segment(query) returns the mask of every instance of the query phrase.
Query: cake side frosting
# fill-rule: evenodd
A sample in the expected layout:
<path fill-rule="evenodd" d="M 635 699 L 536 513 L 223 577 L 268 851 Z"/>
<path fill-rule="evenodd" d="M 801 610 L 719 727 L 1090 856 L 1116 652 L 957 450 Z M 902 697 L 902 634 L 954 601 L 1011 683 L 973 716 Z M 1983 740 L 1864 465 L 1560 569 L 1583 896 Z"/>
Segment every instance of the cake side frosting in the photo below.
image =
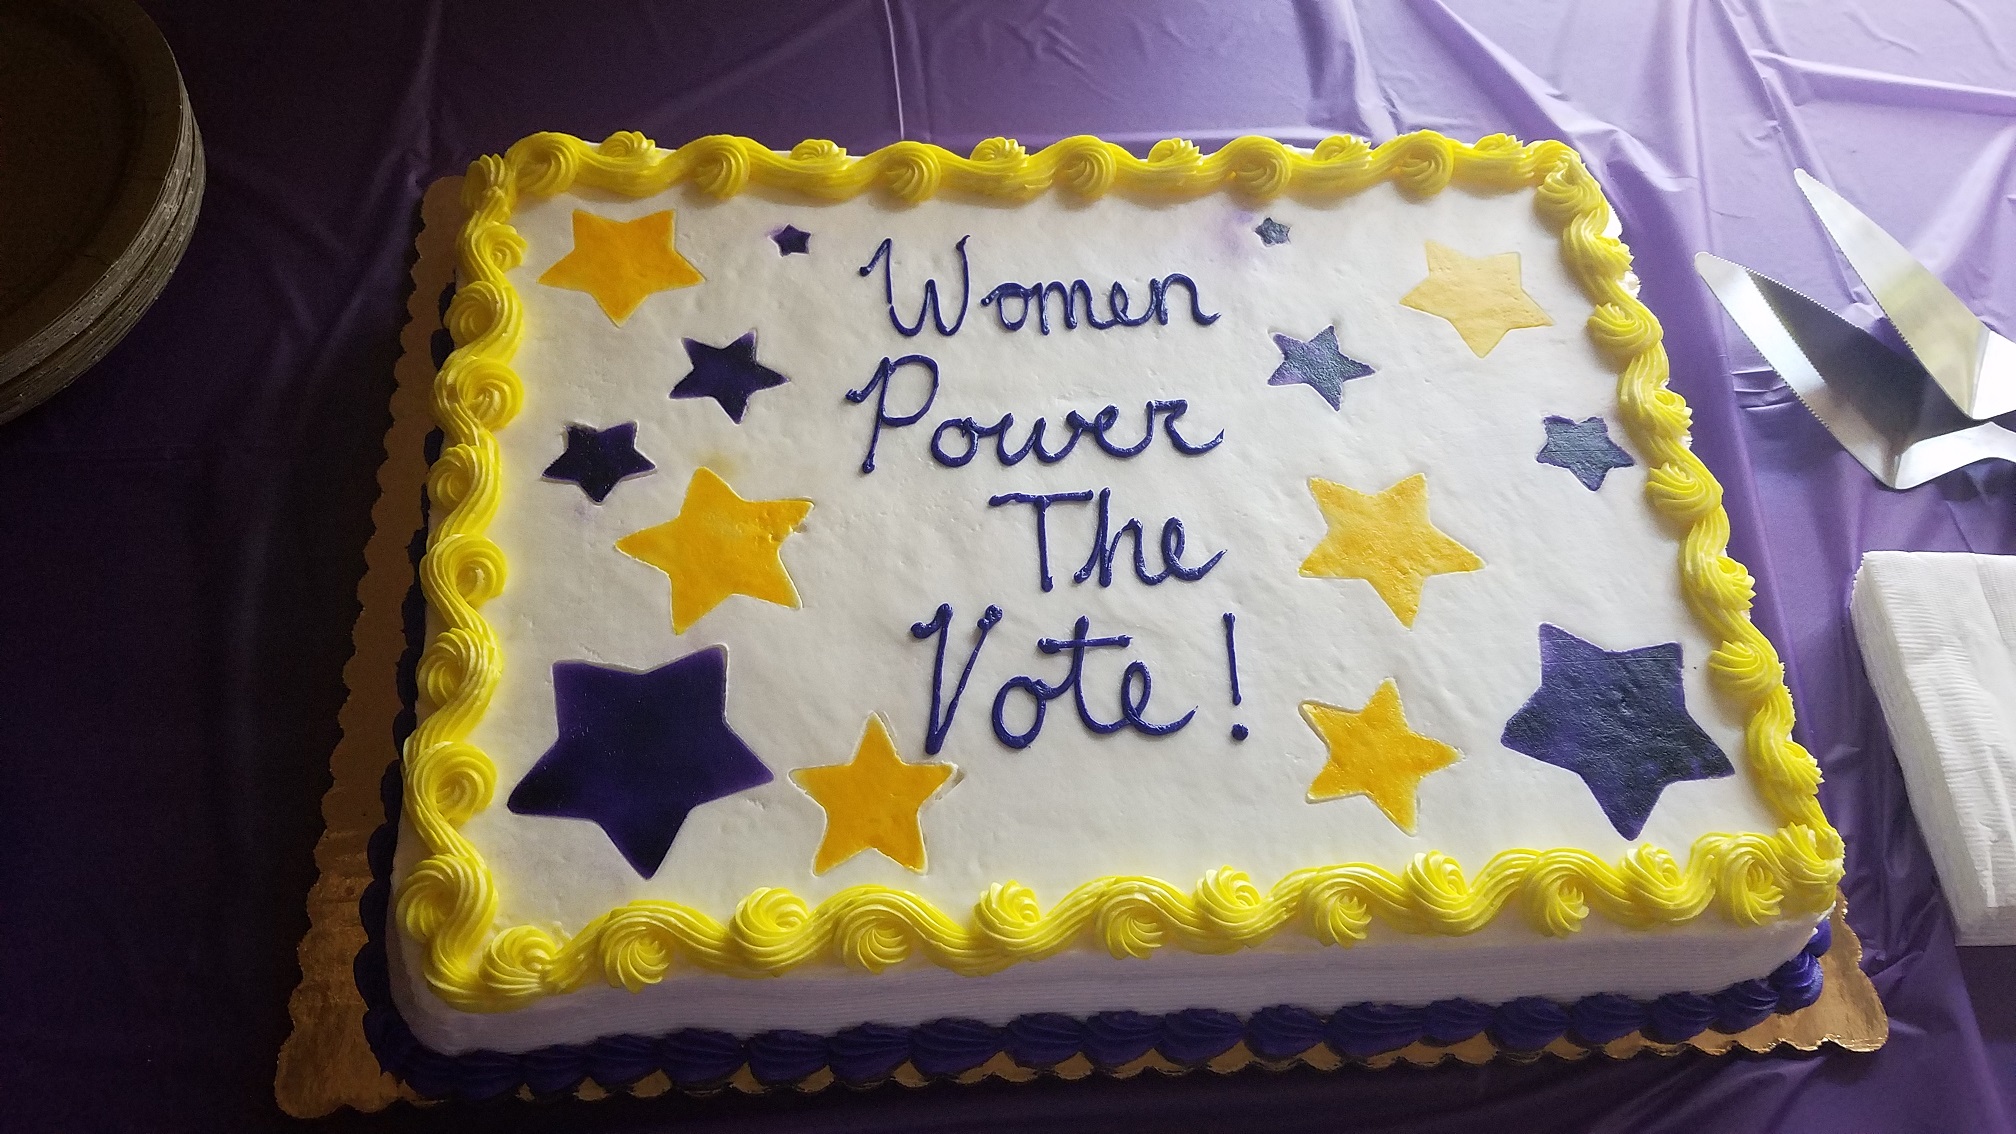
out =
<path fill-rule="evenodd" d="M 1728 529 L 1714 480 L 1685 447 L 1686 407 L 1669 391 L 1656 322 L 1627 288 L 1628 255 L 1610 235 L 1602 194 L 1566 147 L 1488 139 L 1474 147 L 1416 134 L 1373 150 L 1352 139 L 1332 139 L 1310 155 L 1249 138 L 1209 156 L 1165 142 L 1144 161 L 1094 139 L 1072 139 L 1034 155 L 991 141 L 968 160 L 909 142 L 854 160 L 819 142 L 780 156 L 738 139 L 707 139 L 668 153 L 626 134 L 597 146 L 543 134 L 472 170 L 461 289 L 448 316 L 460 346 L 440 372 L 436 412 L 449 441 L 429 483 L 440 508 L 421 576 L 440 629 L 421 663 L 421 684 L 433 708 L 407 746 L 406 816 L 421 847 L 408 857 L 397 909 L 427 984 L 450 1005 L 476 1011 L 510 1008 L 591 983 L 641 989 L 679 963 L 731 975 L 766 975 L 838 961 L 870 971 L 914 957 L 960 973 L 988 973 L 1087 943 L 1137 958 L 1164 947 L 1211 954 L 1253 946 L 1285 932 L 1341 945 L 1364 937 L 1371 927 L 1441 935 L 1473 933 L 1512 905 L 1547 934 L 1572 933 L 1592 911 L 1627 928 L 1688 922 L 1712 907 L 1740 927 L 1825 909 L 1839 870 L 1839 841 L 1817 808 L 1813 761 L 1789 739 L 1791 711 L 1774 652 L 1748 621 L 1748 577 L 1723 553 Z M 520 203 L 578 188 L 644 198 L 684 183 L 727 200 L 749 188 L 810 200 L 851 198 L 877 188 L 914 203 L 944 191 L 1027 202 L 1046 193 L 1191 201 L 1227 188 L 1258 204 L 1283 193 L 1336 197 L 1392 182 L 1425 199 L 1452 182 L 1483 191 L 1533 187 L 1538 215 L 1560 235 L 1563 265 L 1595 305 L 1589 332 L 1620 368 L 1617 417 L 1646 467 L 1646 496 L 1661 515 L 1684 527 L 1677 595 L 1710 632 L 1709 682 L 1735 706 L 1744 768 L 1775 830 L 1695 837 L 1684 860 L 1647 843 L 1606 856 L 1575 847 L 1502 850 L 1465 870 L 1450 856 L 1423 851 L 1403 870 L 1362 862 L 1287 870 L 1265 890 L 1237 870 L 1210 871 L 1193 887 L 1121 874 L 1083 882 L 1046 909 L 1034 890 L 998 878 L 969 919 L 955 899 L 873 882 L 832 890 L 815 904 L 774 887 L 755 888 L 733 908 L 707 910 L 663 897 L 637 897 L 571 926 L 528 920 L 492 933 L 502 900 L 494 871 L 461 827 L 486 811 L 498 786 L 496 761 L 474 742 L 507 668 L 498 633 L 479 609 L 502 590 L 505 556 L 489 537 L 507 468 L 497 435 L 526 398 L 512 364 L 524 334 L 523 301 L 510 276 L 525 250 L 511 219 Z M 1162 296 L 1182 320 L 1202 321 L 1195 281 L 1185 294 L 1167 273 Z M 1148 436 L 1196 447 L 1208 434 L 1187 435 L 1149 405 Z M 1369 687 L 1353 699 L 1337 713 L 1367 713 L 1379 694 Z M 950 640 L 951 617 L 916 624 Z M 1163 536 L 1164 569 L 1187 564 Z M 1145 679 L 1136 715 L 1151 725 Z M 1320 372 L 1308 393 L 1330 400 Z M 792 761 L 809 768 L 845 752 Z M 1202 548 L 1183 569 L 1202 570 Z"/>
<path fill-rule="evenodd" d="M 1822 981 L 1819 960 L 1832 942 L 1824 919 L 1804 948 L 1765 977 L 1745 979 L 1708 994 L 1681 991 L 1639 998 L 1606 991 L 1559 1002 L 1534 995 L 1496 1004 L 1451 997 L 1416 1006 L 1383 1001 L 1348 1004 L 1332 1013 L 1313 1011 L 1298 1001 L 1267 1004 L 1247 1014 L 1194 1006 L 1170 1010 L 1016 1011 L 999 1024 L 970 1016 L 942 1016 L 928 1006 L 915 1024 L 890 1023 L 886 999 L 841 1005 L 846 1025 L 807 1018 L 799 998 L 772 1011 L 783 1023 L 771 1028 L 744 1012 L 733 1030 L 676 1023 L 660 1012 L 606 1005 L 475 1040 L 444 1029 L 441 1014 L 413 1002 L 386 941 L 394 836 L 398 828 L 401 777 L 395 760 L 384 779 L 386 821 L 370 843 L 373 880 L 359 899 L 367 938 L 354 967 L 366 1008 L 364 1031 L 383 1068 L 427 1097 L 481 1100 L 528 1090 L 537 1097 L 573 1091 L 586 1079 L 605 1089 L 632 1085 L 658 1072 L 680 1090 L 712 1091 L 743 1070 L 764 1087 L 792 1086 L 825 1072 L 848 1085 L 872 1086 L 908 1067 L 926 1078 L 959 1075 L 1002 1055 L 1031 1070 L 1051 1069 L 1081 1056 L 1100 1071 L 1119 1072 L 1151 1052 L 1177 1067 L 1195 1068 L 1242 1046 L 1262 1060 L 1292 1060 L 1321 1046 L 1346 1059 L 1370 1059 L 1416 1043 L 1445 1047 L 1483 1036 L 1506 1051 L 1533 1052 L 1562 1040 L 1596 1047 L 1638 1031 L 1653 1042 L 1682 1044 L 1708 1028 L 1735 1035 L 1773 1013 L 1798 1011 L 1818 999 Z M 924 989 L 919 999 L 928 1005 L 936 990 Z"/>

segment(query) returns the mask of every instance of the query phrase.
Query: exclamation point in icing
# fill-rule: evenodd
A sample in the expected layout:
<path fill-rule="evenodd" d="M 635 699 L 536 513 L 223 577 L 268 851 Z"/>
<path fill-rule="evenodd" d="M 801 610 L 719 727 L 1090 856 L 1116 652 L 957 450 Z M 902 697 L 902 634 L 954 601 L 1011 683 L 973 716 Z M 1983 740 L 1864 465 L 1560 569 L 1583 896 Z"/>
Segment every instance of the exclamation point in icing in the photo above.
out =
<path fill-rule="evenodd" d="M 1242 700 L 1240 691 L 1236 651 L 1235 628 L 1236 619 L 1233 613 L 1227 612 L 1222 615 L 1225 634 L 1225 649 L 1227 654 L 1231 701 L 1234 706 L 1238 706 Z M 1230 735 L 1234 741 L 1244 741 L 1250 733 L 1245 725 L 1236 723 L 1231 726 Z"/>

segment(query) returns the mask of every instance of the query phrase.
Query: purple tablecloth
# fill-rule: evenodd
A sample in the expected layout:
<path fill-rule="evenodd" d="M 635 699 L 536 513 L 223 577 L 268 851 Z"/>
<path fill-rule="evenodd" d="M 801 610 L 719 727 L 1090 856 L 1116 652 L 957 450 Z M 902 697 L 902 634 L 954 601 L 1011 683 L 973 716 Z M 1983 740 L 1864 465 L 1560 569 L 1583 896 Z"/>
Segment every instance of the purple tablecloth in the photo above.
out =
<path fill-rule="evenodd" d="M 1697 426 L 1696 445 L 1727 485 L 1737 553 L 1759 579 L 1758 619 L 1788 657 L 1805 742 L 1825 767 L 1824 804 L 1849 839 L 1847 895 L 1894 1032 L 1881 1053 L 1333 1073 L 1292 1072 L 750 1098 L 452 1108 L 330 1120 L 330 1127 L 629 1130 L 722 1128 L 760 1117 L 780 1129 L 1009 1128 L 2008 1130 L 2016 1072 L 2016 958 L 2005 949 L 1959 951 L 1849 631 L 1844 602 L 1859 552 L 1876 547 L 2016 552 L 2016 479 L 2006 467 L 1969 469 L 1904 495 L 1881 491 L 1821 431 L 1713 308 L 1689 261 L 1702 248 L 1757 266 L 1833 303 L 1875 312 L 1803 209 L 1790 170 L 1809 168 L 1891 228 L 2004 334 L 2016 331 L 2016 9 L 1986 0 L 1680 0 L 1624 5 L 1547 2 L 992 3 L 630 4 L 571 19 L 558 4 L 293 5 L 157 0 L 150 5 L 181 62 L 208 149 L 211 183 L 192 248 L 158 305 L 108 360 L 0 437 L 0 1125 L 22 1129 L 222 1130 L 282 1125 L 270 1097 L 342 688 L 417 201 L 423 185 L 534 130 L 642 130 L 668 145 L 708 132 L 741 132 L 780 146 L 824 136 L 859 152 L 908 136 L 962 150 L 1000 133 L 1033 145 L 1092 131 L 1139 149 L 1172 134 L 1212 147 L 1246 131 L 1306 144 L 1340 130 L 1382 139 L 1413 128 L 1563 138 L 1581 149 L 1617 204 Z"/>

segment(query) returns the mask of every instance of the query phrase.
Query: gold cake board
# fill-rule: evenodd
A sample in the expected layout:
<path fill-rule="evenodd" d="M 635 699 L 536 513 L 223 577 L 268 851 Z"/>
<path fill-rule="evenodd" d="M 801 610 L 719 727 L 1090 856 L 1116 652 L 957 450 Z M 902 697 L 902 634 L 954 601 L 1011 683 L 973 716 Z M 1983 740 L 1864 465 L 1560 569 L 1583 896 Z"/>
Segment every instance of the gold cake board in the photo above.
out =
<path fill-rule="evenodd" d="M 438 297 L 453 277 L 455 237 L 465 216 L 460 200 L 461 177 L 434 181 L 423 197 L 406 326 L 402 333 L 372 535 L 358 592 L 361 606 L 344 675 L 349 695 L 338 719 L 343 735 L 331 757 L 332 784 L 322 802 L 325 829 L 314 852 L 321 875 L 306 898 L 311 927 L 297 948 L 302 977 L 288 1004 L 294 1029 L 280 1051 L 274 1089 L 280 1109 L 296 1117 L 318 1117 L 348 1106 L 369 1113 L 400 1099 L 426 1102 L 381 1068 L 363 1033 L 365 1007 L 353 975 L 353 960 L 366 941 L 358 901 L 372 879 L 366 852 L 369 837 L 385 818 L 378 794 L 400 705 L 394 677 L 405 644 L 401 609 L 413 578 L 407 543 L 420 524 L 424 439 L 432 427 L 428 406 L 434 371 L 429 342 L 442 323 Z M 1888 1039 L 1888 1019 L 1873 986 L 1860 968 L 1861 946 L 1845 917 L 1845 900 L 1838 900 L 1832 915 L 1832 946 L 1821 962 L 1825 982 L 1820 1000 L 1798 1012 L 1776 1015 L 1734 1036 L 1709 1029 L 1682 1044 L 1662 1044 L 1634 1033 L 1593 1049 L 1560 1038 L 1537 1052 L 1503 1052 L 1484 1034 L 1447 1047 L 1419 1042 L 1365 1059 L 1342 1058 L 1320 1043 L 1290 1060 L 1260 1060 L 1242 1043 L 1204 1064 L 1209 1070 L 1227 1074 L 1254 1065 L 1279 1070 L 1301 1065 L 1326 1070 L 1353 1064 L 1377 1070 L 1401 1062 L 1426 1067 L 1452 1060 L 1474 1065 L 1497 1059 L 1530 1063 L 1546 1056 L 1577 1060 L 1597 1053 L 1620 1060 L 1648 1052 L 1669 1056 L 1691 1049 L 1719 1055 L 1739 1046 L 1751 1052 L 1812 1051 L 1827 1043 L 1852 1051 L 1873 1051 Z M 1047 1075 L 1071 1081 L 1100 1071 L 1082 1054 L 1050 1068 L 1021 1067 L 1004 1053 L 950 1079 L 964 1084 L 995 1078 L 1021 1082 Z M 575 1093 L 586 1100 L 617 1092 L 646 1098 L 677 1089 L 664 1073 L 656 1072 L 626 1087 L 607 1088 L 585 1081 Z M 827 1069 L 787 1087 L 765 1088 L 745 1066 L 715 1091 L 820 1090 L 836 1082 Z M 1124 1079 L 1149 1071 L 1176 1074 L 1191 1070 L 1151 1053 L 1102 1073 Z M 911 1087 L 932 1081 L 906 1061 L 889 1078 Z"/>

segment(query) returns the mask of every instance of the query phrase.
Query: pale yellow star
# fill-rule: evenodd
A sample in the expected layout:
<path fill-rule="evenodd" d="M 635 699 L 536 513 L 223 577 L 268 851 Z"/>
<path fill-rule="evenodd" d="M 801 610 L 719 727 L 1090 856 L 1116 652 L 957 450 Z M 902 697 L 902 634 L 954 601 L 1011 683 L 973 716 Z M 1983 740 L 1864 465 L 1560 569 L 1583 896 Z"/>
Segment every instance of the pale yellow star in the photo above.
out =
<path fill-rule="evenodd" d="M 1425 244 L 1430 275 L 1402 298 L 1401 304 L 1442 318 L 1451 323 L 1476 356 L 1485 357 L 1509 330 L 1553 325 L 1550 316 L 1522 289 L 1519 254 L 1515 252 L 1472 258 L 1431 240 Z"/>
<path fill-rule="evenodd" d="M 703 465 L 693 473 L 679 514 L 673 520 L 623 536 L 615 545 L 619 551 L 663 571 L 670 579 L 672 628 L 680 634 L 730 595 L 742 594 L 795 609 L 800 606 L 799 595 L 781 560 L 781 544 L 813 507 L 810 500 L 794 499 L 752 501 L 741 498 L 721 477 Z"/>
<path fill-rule="evenodd" d="M 1415 834 L 1418 787 L 1423 777 L 1458 760 L 1461 754 L 1453 746 L 1414 732 L 1405 721 L 1396 683 L 1389 677 L 1361 710 L 1353 711 L 1310 700 L 1300 703 L 1301 716 L 1326 744 L 1329 758 L 1309 788 L 1308 798 L 1311 803 L 1357 795 L 1368 796 L 1388 818 L 1409 835 Z"/>
<path fill-rule="evenodd" d="M 540 284 L 589 293 L 614 324 L 622 325 L 647 296 L 655 292 L 691 286 L 703 282 L 703 275 L 674 248 L 674 215 L 670 209 L 623 222 L 581 210 L 573 212 L 574 248 L 539 277 Z"/>
<path fill-rule="evenodd" d="M 919 815 L 922 806 L 954 775 L 955 766 L 943 763 L 917 764 L 904 762 L 897 753 L 880 713 L 870 716 L 851 762 L 792 770 L 791 778 L 825 810 L 827 823 L 813 862 L 813 872 L 820 875 L 864 850 L 874 849 L 915 873 L 926 870 L 926 857 Z"/>
<path fill-rule="evenodd" d="M 1311 478 L 1308 485 L 1329 527 L 1323 540 L 1302 563 L 1299 573 L 1306 577 L 1365 579 L 1405 626 L 1411 627 L 1418 610 L 1425 579 L 1436 574 L 1474 571 L 1485 565 L 1478 556 L 1433 526 L 1428 519 L 1426 476 L 1418 473 L 1376 494 L 1367 494 L 1322 478 Z"/>

